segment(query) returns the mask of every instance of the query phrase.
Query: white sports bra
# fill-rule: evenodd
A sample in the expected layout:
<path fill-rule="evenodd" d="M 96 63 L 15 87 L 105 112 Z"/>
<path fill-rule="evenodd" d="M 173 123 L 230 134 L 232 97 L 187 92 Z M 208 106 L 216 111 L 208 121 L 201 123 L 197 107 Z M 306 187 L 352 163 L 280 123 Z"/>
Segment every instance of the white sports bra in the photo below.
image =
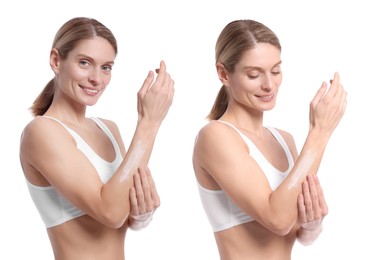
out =
<path fill-rule="evenodd" d="M 206 214 L 214 232 L 218 232 L 235 226 L 241 224 L 255 220 L 251 216 L 242 211 L 223 190 L 210 190 L 203 187 L 197 181 L 201 201 Z M 234 126 L 228 122 L 217 120 L 220 122 L 227 124 L 236 130 L 248 146 L 250 155 L 255 159 L 266 176 L 272 189 L 275 190 L 286 177 L 291 170 L 294 164 L 294 160 L 286 143 L 283 138 L 275 128 L 270 127 L 266 127 L 273 135 L 283 148 L 287 158 L 289 166 L 285 172 L 281 172 L 268 162 L 264 156 L 251 140 Z"/>
<path fill-rule="evenodd" d="M 52 186 L 37 186 L 32 184 L 26 178 L 26 182 L 32 199 L 41 217 L 45 224 L 46 228 L 54 227 L 72 219 L 76 218 L 85 214 L 84 212 L 74 206 L 66 199 Z M 44 116 L 44 117 L 52 119 L 60 123 L 74 138 L 78 149 L 83 152 L 96 169 L 102 182 L 105 183 L 109 180 L 122 162 L 122 156 L 118 144 L 110 131 L 104 123 L 99 118 L 90 118 L 104 131 L 111 141 L 115 150 L 116 156 L 113 162 L 108 162 L 104 160 L 94 152 L 88 144 L 74 131 L 55 118 Z"/>

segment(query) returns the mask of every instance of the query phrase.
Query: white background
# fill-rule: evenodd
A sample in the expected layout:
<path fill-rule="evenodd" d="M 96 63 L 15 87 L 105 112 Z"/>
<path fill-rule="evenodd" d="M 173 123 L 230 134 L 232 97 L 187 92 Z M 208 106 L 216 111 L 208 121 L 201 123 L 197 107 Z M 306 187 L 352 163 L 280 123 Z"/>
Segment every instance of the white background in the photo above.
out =
<path fill-rule="evenodd" d="M 266 123 L 293 133 L 300 151 L 308 130 L 308 105 L 323 80 L 328 81 L 336 70 L 340 72 L 342 82 L 348 92 L 348 105 L 346 113 L 327 148 L 319 174 L 327 199 L 330 211 L 324 223 L 324 232 L 314 245 L 307 248 L 295 243 L 292 259 L 378 259 L 376 247 L 377 224 L 376 201 L 378 197 L 376 180 L 377 170 L 377 86 L 376 79 L 378 55 L 377 27 L 378 17 L 372 1 L 261 1 L 224 0 L 212 1 L 199 0 L 185 1 L 96 1 L 26 1 L 1 1 L 0 10 L 1 46 L 0 50 L 1 104 L 1 165 L 0 212 L 1 230 L 0 259 L 53 259 L 52 252 L 45 228 L 30 198 L 18 160 L 19 139 L 22 129 L 32 118 L 28 110 L 35 98 L 53 75 L 48 63 L 49 53 L 55 33 L 64 22 L 76 16 L 86 16 L 96 18 L 110 28 L 118 39 L 119 51 L 110 85 L 96 106 L 88 110 L 88 114 L 108 118 L 117 122 L 123 134 L 125 144 L 129 144 L 136 122 L 136 94 L 149 70 L 155 69 L 161 59 L 165 59 L 169 71 L 176 82 L 174 102 L 159 132 L 150 164 L 162 201 L 153 221 L 147 229 L 139 232 L 128 231 L 126 242 L 126 259 L 219 259 L 212 232 L 202 209 L 191 164 L 193 141 L 213 103 L 220 86 L 214 67 L 214 47 L 217 36 L 226 24 L 235 19 L 254 19 L 264 23 L 276 32 L 281 41 L 284 78 L 276 108 L 266 114 Z"/>

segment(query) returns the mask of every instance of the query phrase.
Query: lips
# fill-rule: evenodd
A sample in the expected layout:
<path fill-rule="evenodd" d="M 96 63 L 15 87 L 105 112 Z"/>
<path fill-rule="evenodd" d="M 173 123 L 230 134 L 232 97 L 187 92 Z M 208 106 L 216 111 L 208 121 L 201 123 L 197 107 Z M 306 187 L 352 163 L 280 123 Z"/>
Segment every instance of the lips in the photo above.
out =
<path fill-rule="evenodd" d="M 85 92 L 90 95 L 94 95 L 98 94 L 100 90 L 88 88 L 81 86 L 80 86 L 83 90 Z"/>
<path fill-rule="evenodd" d="M 274 98 L 274 94 L 269 94 L 271 95 L 265 95 L 257 96 L 258 98 L 264 101 L 269 101 L 273 99 Z"/>

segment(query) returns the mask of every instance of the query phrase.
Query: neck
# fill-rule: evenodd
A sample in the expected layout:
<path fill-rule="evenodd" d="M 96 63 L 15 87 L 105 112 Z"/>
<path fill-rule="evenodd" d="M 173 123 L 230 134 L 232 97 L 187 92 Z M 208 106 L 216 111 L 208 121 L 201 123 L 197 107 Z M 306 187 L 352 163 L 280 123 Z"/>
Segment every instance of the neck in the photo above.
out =
<path fill-rule="evenodd" d="M 263 112 L 261 111 L 254 111 L 254 113 L 246 112 L 245 110 L 236 112 L 237 111 L 227 110 L 223 116 L 219 119 L 229 122 L 239 129 L 243 131 L 251 134 L 256 136 L 260 138 L 262 137 L 264 131 L 263 122 Z"/>
<path fill-rule="evenodd" d="M 47 116 L 55 117 L 56 118 L 63 122 L 68 123 L 74 125 L 81 125 L 86 119 L 86 106 L 79 104 L 81 105 L 74 105 L 70 104 L 67 102 L 62 102 L 55 100 L 54 100 L 51 105 L 50 107 L 45 114 Z"/>

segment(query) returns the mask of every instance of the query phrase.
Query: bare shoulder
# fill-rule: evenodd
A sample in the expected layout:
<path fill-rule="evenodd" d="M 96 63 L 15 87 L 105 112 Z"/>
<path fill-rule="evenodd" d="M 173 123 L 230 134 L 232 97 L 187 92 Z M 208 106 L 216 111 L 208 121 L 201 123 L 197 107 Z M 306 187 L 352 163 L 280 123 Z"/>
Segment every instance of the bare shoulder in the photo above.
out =
<path fill-rule="evenodd" d="M 28 123 L 23 130 L 22 135 L 21 142 L 30 141 L 34 140 L 33 139 L 42 137 L 48 135 L 48 136 L 52 135 L 57 134 L 61 131 L 58 130 L 63 127 L 57 122 L 56 121 L 49 118 L 45 118 L 40 116 L 37 116 Z"/>
<path fill-rule="evenodd" d="M 219 122 L 215 120 L 211 120 L 213 121 L 209 121 L 206 125 L 201 128 L 198 134 L 199 137 L 203 137 L 210 138 L 212 137 L 212 139 L 220 137 L 224 137 L 225 134 L 230 133 L 236 133 L 230 126 L 224 123 Z"/>
<path fill-rule="evenodd" d="M 224 123 L 219 122 L 215 120 L 211 120 L 206 125 L 201 128 L 197 136 L 195 146 L 195 150 L 206 151 L 214 153 L 215 152 L 217 153 L 223 150 L 228 150 L 232 147 L 236 149 L 244 146 L 245 148 L 245 143 L 237 132 L 230 126 Z"/>
<path fill-rule="evenodd" d="M 44 144 L 54 144 L 58 145 L 65 140 L 72 139 L 72 137 L 62 125 L 56 121 L 48 118 L 37 116 L 27 124 L 23 130 L 21 137 L 21 153 L 29 152 L 32 153 L 34 148 L 40 150 L 38 147 L 43 147 Z"/>
<path fill-rule="evenodd" d="M 21 137 L 19 154 L 22 167 L 26 176 L 30 179 L 36 181 L 36 174 L 29 174 L 38 172 L 42 174 L 47 172 L 48 165 L 52 166 L 53 159 L 59 154 L 73 154 L 76 150 L 76 142 L 69 132 L 58 122 L 50 118 L 41 117 L 37 116 L 27 124 L 23 130 Z M 36 183 L 42 184 L 44 182 L 39 182 L 40 180 Z"/>

